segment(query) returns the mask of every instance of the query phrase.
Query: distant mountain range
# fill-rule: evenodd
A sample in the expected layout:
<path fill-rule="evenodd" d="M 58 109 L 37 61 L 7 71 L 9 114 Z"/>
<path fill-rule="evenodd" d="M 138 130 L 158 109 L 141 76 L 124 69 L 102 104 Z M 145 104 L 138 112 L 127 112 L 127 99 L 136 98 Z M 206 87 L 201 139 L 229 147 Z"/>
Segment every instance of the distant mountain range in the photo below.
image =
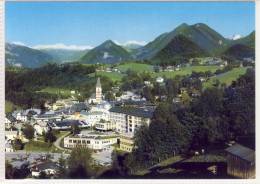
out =
<path fill-rule="evenodd" d="M 56 62 L 63 63 L 77 61 L 84 55 L 89 51 L 88 49 L 84 50 L 60 49 L 55 49 L 52 48 L 48 49 L 39 49 L 40 51 L 49 55 L 53 57 Z"/>
<path fill-rule="evenodd" d="M 54 60 L 55 59 L 51 56 L 45 53 L 38 50 L 34 49 L 24 46 L 7 43 L 5 45 L 5 62 L 7 66 L 15 66 L 22 67 L 35 68 L 43 65 L 49 62 L 53 62 Z"/>
<path fill-rule="evenodd" d="M 175 57 L 214 56 L 220 56 L 224 55 L 238 59 L 245 57 L 254 57 L 255 53 L 255 31 L 244 37 L 236 36 L 236 39 L 231 39 L 225 38 L 220 34 L 205 24 L 201 23 L 190 25 L 184 23 L 177 27 L 172 31 L 160 35 L 152 41 L 143 46 L 133 43 L 125 45 L 119 45 L 109 39 L 100 45 L 90 50 L 78 50 L 56 49 L 44 49 L 38 50 L 23 46 L 6 43 L 6 64 L 27 67 L 35 68 L 50 62 L 62 63 L 67 62 L 72 62 L 76 61 L 89 64 L 100 63 L 112 64 L 132 60 L 149 60 L 159 62 L 168 61 Z"/>

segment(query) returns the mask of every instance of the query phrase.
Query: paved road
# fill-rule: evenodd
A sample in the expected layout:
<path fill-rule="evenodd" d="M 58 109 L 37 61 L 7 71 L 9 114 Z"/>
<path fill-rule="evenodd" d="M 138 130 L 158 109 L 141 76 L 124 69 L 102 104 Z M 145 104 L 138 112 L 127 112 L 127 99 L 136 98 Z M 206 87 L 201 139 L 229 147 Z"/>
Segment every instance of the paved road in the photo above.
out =
<path fill-rule="evenodd" d="M 65 151 L 71 151 L 71 150 L 64 148 L 61 147 L 60 144 L 63 138 L 69 135 L 71 133 L 69 132 L 66 134 L 65 134 L 57 139 L 54 143 L 54 146 L 59 149 Z"/>

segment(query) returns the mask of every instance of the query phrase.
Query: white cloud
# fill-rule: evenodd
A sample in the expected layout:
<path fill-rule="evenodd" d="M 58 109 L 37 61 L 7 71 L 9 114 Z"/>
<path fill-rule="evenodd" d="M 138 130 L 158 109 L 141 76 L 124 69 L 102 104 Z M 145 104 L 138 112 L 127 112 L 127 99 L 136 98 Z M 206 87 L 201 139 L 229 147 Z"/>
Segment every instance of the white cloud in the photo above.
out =
<path fill-rule="evenodd" d="M 143 46 L 147 44 L 147 42 L 143 41 L 130 40 L 123 43 L 118 42 L 120 41 L 114 40 L 113 41 L 118 45 L 125 46 L 129 45 L 134 44 L 138 45 Z"/>
<path fill-rule="evenodd" d="M 57 43 L 57 44 L 41 45 L 32 46 L 34 47 L 32 48 L 39 49 L 59 49 L 74 50 L 80 50 L 91 49 L 94 47 L 87 45 L 66 45 L 62 43 Z"/>
<path fill-rule="evenodd" d="M 130 41 L 125 42 L 125 45 L 134 44 L 140 45 L 143 46 L 147 44 L 147 42 L 143 41 L 130 40 Z"/>
<path fill-rule="evenodd" d="M 241 38 L 243 37 L 239 34 L 236 34 L 232 36 L 232 40 L 236 40 Z"/>
<path fill-rule="evenodd" d="M 22 42 L 18 41 L 13 41 L 12 44 L 24 46 L 26 46 L 26 44 Z"/>

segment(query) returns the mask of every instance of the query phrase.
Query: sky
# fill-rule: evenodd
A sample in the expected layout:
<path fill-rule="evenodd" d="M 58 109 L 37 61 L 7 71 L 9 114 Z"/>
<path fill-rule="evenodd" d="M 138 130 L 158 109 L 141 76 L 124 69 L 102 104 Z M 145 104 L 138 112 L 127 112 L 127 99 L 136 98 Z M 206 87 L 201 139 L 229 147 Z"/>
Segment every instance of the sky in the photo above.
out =
<path fill-rule="evenodd" d="M 192 24 L 199 23 L 205 23 L 225 37 L 229 38 L 240 35 L 245 36 L 255 29 L 255 2 L 159 2 L 6 2 L 5 8 L 6 41 L 25 45 L 37 48 L 44 47 L 68 47 L 78 49 L 90 48 L 96 46 L 109 39 L 121 44 L 131 42 L 144 44 L 151 41 L 161 34 L 172 30 L 182 23 Z"/>

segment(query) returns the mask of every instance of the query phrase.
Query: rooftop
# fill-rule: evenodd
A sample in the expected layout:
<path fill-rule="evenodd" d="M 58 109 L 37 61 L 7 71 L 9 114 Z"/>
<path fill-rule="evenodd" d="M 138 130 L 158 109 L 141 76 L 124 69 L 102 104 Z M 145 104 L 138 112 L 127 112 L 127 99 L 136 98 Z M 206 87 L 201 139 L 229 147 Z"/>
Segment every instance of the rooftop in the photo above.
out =
<path fill-rule="evenodd" d="M 133 116 L 148 118 L 152 118 L 154 110 L 154 108 L 150 107 L 141 107 L 143 108 L 137 107 L 128 107 L 116 106 L 114 107 L 113 107 L 108 111 L 112 112 L 125 114 Z"/>
<path fill-rule="evenodd" d="M 255 151 L 249 148 L 243 146 L 239 144 L 236 144 L 226 149 L 227 152 L 233 155 L 237 156 L 242 159 L 251 163 L 255 163 Z"/>

